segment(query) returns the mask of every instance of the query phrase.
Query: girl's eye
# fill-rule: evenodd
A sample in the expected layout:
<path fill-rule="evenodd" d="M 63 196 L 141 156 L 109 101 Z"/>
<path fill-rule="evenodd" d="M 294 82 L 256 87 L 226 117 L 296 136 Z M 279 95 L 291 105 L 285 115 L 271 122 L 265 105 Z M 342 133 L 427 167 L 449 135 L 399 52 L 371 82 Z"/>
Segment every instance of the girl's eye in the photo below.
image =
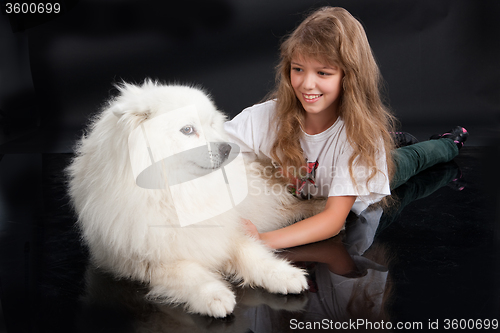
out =
<path fill-rule="evenodd" d="M 302 69 L 297 67 L 292 68 L 292 72 L 293 71 L 299 72 L 303 70 Z"/>
<path fill-rule="evenodd" d="M 321 71 L 317 73 L 321 76 L 325 76 L 329 75 L 329 73 L 321 72 Z"/>
<path fill-rule="evenodd" d="M 191 135 L 196 133 L 195 128 L 191 125 L 187 125 L 180 129 L 180 132 L 185 135 Z"/>

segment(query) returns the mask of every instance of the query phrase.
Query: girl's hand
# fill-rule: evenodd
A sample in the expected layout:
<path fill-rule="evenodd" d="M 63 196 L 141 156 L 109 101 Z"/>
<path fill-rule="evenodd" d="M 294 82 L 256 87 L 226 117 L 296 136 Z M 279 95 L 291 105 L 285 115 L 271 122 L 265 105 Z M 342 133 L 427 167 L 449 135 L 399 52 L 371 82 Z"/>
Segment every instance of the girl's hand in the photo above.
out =
<path fill-rule="evenodd" d="M 355 201 L 356 196 L 330 196 L 327 200 L 325 207 L 323 211 L 313 216 L 297 222 L 283 228 L 268 232 L 263 233 L 259 235 L 260 239 L 269 247 L 273 249 L 277 249 L 288 248 L 311 243 L 316 242 L 330 238 L 338 234 L 342 228 L 349 213 Z"/>
<path fill-rule="evenodd" d="M 244 218 L 241 218 L 247 235 L 248 235 L 253 238 L 258 239 L 260 239 L 260 235 L 257 230 L 256 226 L 249 220 Z"/>

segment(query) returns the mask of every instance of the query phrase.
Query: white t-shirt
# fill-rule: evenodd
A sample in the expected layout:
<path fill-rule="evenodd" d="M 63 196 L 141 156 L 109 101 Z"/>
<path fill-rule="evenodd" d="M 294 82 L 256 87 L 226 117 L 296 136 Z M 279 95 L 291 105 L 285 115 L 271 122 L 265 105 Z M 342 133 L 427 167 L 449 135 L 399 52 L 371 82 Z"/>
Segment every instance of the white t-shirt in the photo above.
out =
<path fill-rule="evenodd" d="M 308 167 L 309 174 L 296 191 L 303 197 L 316 196 L 322 197 L 356 195 L 357 199 L 352 209 L 354 213 L 358 214 L 371 204 L 380 200 L 385 196 L 390 194 L 389 180 L 387 174 L 387 167 L 383 145 L 382 144 L 377 159 L 377 166 L 380 170 L 367 186 L 366 181 L 370 173 L 366 166 L 353 164 L 353 173 L 356 180 L 356 187 L 353 183 L 349 171 L 349 159 L 352 154 L 352 148 L 347 139 L 343 120 L 339 117 L 335 123 L 328 129 L 316 135 L 310 135 L 304 132 L 300 142 Z M 225 128 L 234 142 L 240 146 L 242 152 L 253 152 L 259 156 L 265 155 L 271 159 L 270 152 L 277 131 L 273 127 L 272 120 L 277 102 L 271 100 L 248 108 L 244 110 L 230 121 L 225 123 Z"/>

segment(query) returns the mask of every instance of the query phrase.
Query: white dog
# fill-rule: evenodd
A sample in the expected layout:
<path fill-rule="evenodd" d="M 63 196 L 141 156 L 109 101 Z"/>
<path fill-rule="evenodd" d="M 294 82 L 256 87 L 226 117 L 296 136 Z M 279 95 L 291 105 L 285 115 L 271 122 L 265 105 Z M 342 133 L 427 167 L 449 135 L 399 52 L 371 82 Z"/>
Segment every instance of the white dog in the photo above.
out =
<path fill-rule="evenodd" d="M 310 202 L 298 200 L 284 189 L 279 193 L 270 190 L 271 183 L 263 175 L 263 165 L 253 161 L 247 169 L 247 177 L 237 167 L 232 169 L 230 153 L 234 149 L 223 129 L 225 116 L 217 110 L 205 93 L 196 88 L 175 85 L 171 86 L 146 81 L 140 86 L 125 84 L 119 86 L 120 95 L 111 100 L 103 112 L 96 116 L 88 130 L 77 146 L 75 158 L 66 170 L 69 178 L 69 193 L 78 217 L 78 225 L 90 250 L 92 263 L 120 278 L 129 278 L 150 284 L 148 297 L 157 301 L 184 304 L 188 311 L 222 318 L 232 312 L 235 305 L 235 296 L 228 281 L 253 286 L 260 286 L 273 293 L 300 293 L 308 286 L 303 271 L 276 257 L 270 249 L 245 233 L 241 218 L 248 218 L 262 231 L 274 229 L 316 213 L 322 208 L 323 204 L 317 201 Z M 228 190 L 235 208 L 227 208 L 218 198 L 228 196 Z M 242 176 L 249 181 L 229 188 L 227 178 L 239 180 Z M 237 193 L 240 188 L 248 189 L 246 197 Z M 183 224 L 182 219 L 186 213 L 191 220 Z M 223 173 L 225 184 L 220 178 L 222 169 L 228 169 Z"/>

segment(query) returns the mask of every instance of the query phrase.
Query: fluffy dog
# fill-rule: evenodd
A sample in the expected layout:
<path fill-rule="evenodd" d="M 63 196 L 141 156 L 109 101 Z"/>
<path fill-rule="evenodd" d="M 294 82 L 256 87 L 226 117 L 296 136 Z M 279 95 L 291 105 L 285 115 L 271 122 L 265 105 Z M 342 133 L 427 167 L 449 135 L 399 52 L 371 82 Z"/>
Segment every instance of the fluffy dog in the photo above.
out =
<path fill-rule="evenodd" d="M 156 301 L 183 304 L 188 311 L 222 318 L 234 311 L 235 297 L 229 282 L 262 287 L 273 293 L 300 293 L 308 286 L 303 271 L 276 257 L 270 249 L 245 233 L 241 218 L 248 218 L 262 231 L 274 229 L 316 213 L 322 208 L 322 203 L 302 201 L 289 194 L 281 183 L 283 191 L 276 191 L 276 180 L 264 177 L 264 165 L 255 161 L 247 166 L 248 196 L 240 203 L 236 202 L 233 208 L 222 209 L 216 199 L 226 191 L 217 171 L 229 166 L 232 147 L 223 129 L 225 117 L 203 91 L 192 87 L 176 85 L 162 85 L 147 80 L 141 85 L 124 84 L 117 86 L 119 93 L 92 121 L 86 133 L 77 144 L 75 157 L 66 170 L 69 180 L 69 194 L 78 218 L 77 224 L 90 251 L 92 263 L 97 267 L 113 273 L 117 278 L 127 278 L 147 283 L 150 288 L 147 297 Z M 202 213 L 210 212 L 202 222 L 182 225 L 181 215 L 197 209 Z M 171 153 L 162 155 L 152 150 L 153 146 L 164 148 Z M 181 185 L 175 192 L 173 184 Z M 195 115 L 185 110 L 196 110 Z"/>

